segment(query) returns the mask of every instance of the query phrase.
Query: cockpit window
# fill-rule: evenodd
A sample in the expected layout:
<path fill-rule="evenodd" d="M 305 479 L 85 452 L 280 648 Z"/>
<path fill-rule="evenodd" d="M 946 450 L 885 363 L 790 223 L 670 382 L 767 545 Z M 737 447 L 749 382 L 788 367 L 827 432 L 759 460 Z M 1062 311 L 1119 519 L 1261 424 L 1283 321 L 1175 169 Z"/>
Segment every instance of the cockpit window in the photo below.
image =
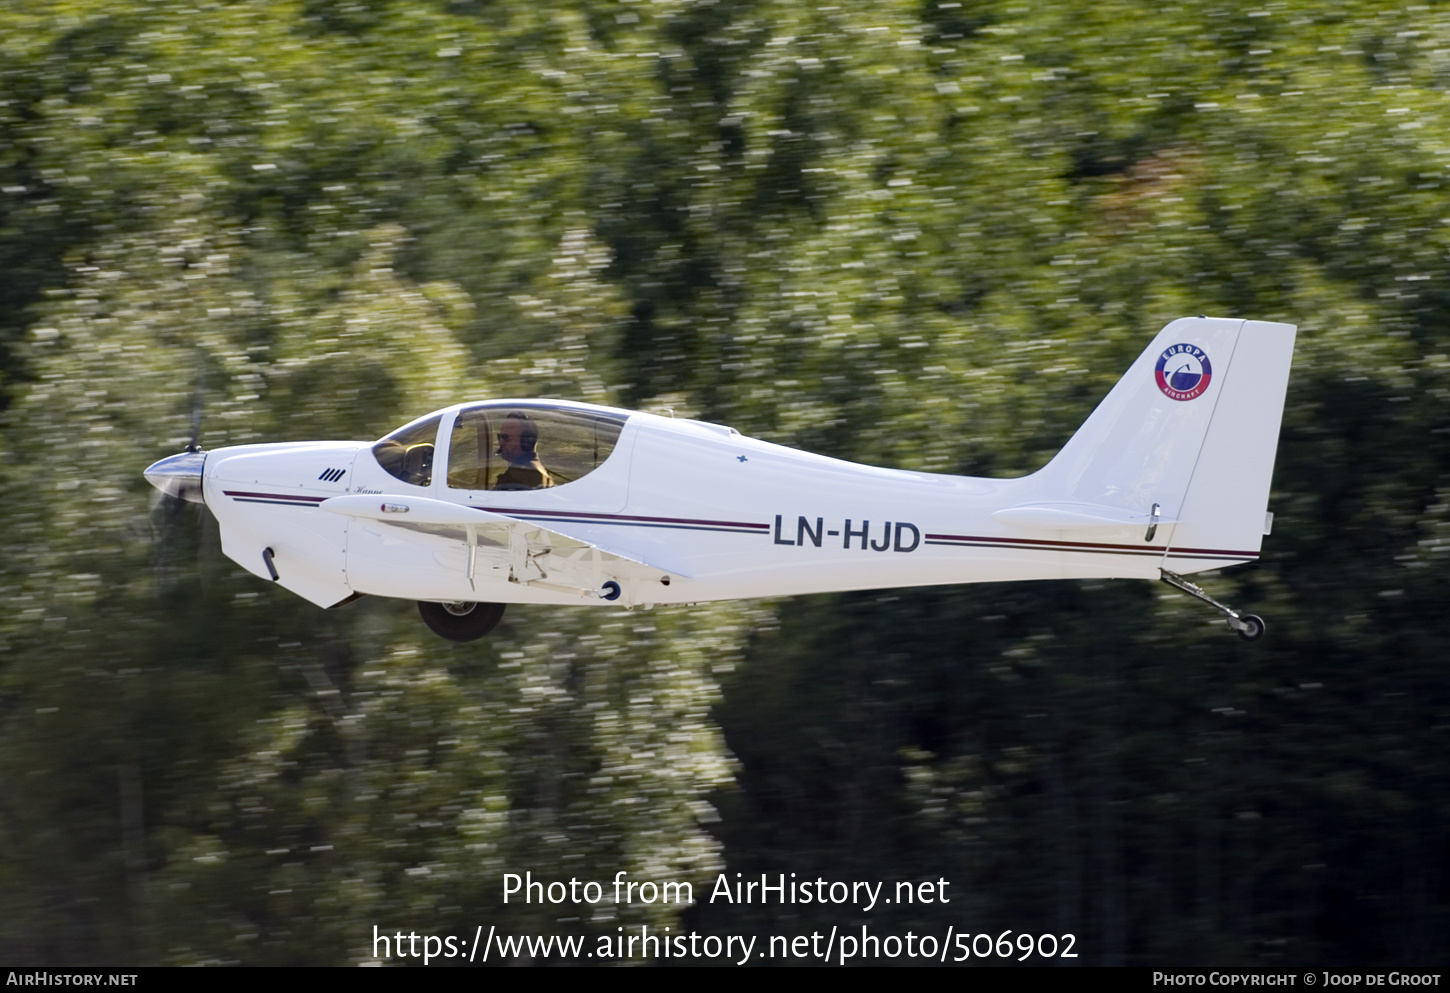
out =
<path fill-rule="evenodd" d="M 567 484 L 588 474 L 604 462 L 613 451 L 627 416 L 601 411 L 586 411 L 548 406 L 494 404 L 465 409 L 457 415 L 450 444 L 448 483 L 453 488 L 503 491 L 540 489 Z"/>
<path fill-rule="evenodd" d="M 379 464 L 390 474 L 404 482 L 419 486 L 429 486 L 431 482 L 435 441 L 441 421 L 440 414 L 418 423 L 408 425 L 388 435 L 374 445 L 372 451 Z"/>

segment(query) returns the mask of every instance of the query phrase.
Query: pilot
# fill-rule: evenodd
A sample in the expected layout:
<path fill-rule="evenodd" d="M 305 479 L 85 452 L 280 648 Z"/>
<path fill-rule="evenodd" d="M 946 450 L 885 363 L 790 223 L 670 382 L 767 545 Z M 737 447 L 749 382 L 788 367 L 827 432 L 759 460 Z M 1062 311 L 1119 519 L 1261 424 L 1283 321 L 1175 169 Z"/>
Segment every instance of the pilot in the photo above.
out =
<path fill-rule="evenodd" d="M 496 453 L 508 463 L 508 467 L 499 476 L 492 487 L 496 490 L 520 490 L 552 487 L 554 483 L 536 455 L 536 447 L 538 436 L 538 424 L 523 412 L 511 412 L 505 418 L 498 431 L 498 448 Z"/>

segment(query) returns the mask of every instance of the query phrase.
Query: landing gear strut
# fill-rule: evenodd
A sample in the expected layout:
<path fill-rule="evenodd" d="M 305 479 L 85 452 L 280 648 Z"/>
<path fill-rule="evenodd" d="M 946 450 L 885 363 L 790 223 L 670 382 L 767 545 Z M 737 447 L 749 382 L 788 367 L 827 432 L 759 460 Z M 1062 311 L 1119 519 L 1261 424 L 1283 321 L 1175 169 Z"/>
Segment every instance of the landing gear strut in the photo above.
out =
<path fill-rule="evenodd" d="M 1213 598 L 1195 584 L 1190 582 L 1180 575 L 1165 569 L 1160 569 L 1161 577 L 1164 582 L 1202 601 L 1226 615 L 1228 627 L 1246 641 L 1254 641 L 1259 639 L 1265 631 L 1265 623 L 1261 617 L 1251 614 L 1241 614 Z"/>

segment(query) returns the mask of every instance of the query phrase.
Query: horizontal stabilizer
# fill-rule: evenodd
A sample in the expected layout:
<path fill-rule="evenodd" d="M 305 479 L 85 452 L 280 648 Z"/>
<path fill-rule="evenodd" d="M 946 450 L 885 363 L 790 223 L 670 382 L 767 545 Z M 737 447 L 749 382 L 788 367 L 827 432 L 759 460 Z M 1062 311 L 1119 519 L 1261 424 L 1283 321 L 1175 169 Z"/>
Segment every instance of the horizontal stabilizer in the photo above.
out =
<path fill-rule="evenodd" d="M 1177 520 L 1160 516 L 1155 518 L 1149 513 L 1135 513 L 1114 507 L 1080 504 L 1033 504 L 999 510 L 992 514 L 993 520 L 1004 525 L 1036 530 L 1074 530 L 1131 527 L 1147 527 L 1154 524 L 1177 524 Z"/>

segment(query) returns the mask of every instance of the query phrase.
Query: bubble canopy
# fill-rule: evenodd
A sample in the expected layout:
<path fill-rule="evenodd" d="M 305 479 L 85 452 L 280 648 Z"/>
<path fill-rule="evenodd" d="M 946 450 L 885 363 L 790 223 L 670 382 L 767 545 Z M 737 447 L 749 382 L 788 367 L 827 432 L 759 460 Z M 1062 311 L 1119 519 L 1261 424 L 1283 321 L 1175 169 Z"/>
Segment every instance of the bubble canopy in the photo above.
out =
<path fill-rule="evenodd" d="M 566 406 L 537 401 L 521 402 L 496 401 L 467 406 L 457 411 L 452 423 L 446 479 L 450 489 L 497 491 L 539 489 L 568 485 L 600 467 L 613 451 L 628 415 L 607 409 Z M 412 485 L 429 486 L 432 482 L 435 445 L 446 415 L 442 412 L 404 426 L 372 445 L 372 452 L 381 467 L 391 475 Z"/>

